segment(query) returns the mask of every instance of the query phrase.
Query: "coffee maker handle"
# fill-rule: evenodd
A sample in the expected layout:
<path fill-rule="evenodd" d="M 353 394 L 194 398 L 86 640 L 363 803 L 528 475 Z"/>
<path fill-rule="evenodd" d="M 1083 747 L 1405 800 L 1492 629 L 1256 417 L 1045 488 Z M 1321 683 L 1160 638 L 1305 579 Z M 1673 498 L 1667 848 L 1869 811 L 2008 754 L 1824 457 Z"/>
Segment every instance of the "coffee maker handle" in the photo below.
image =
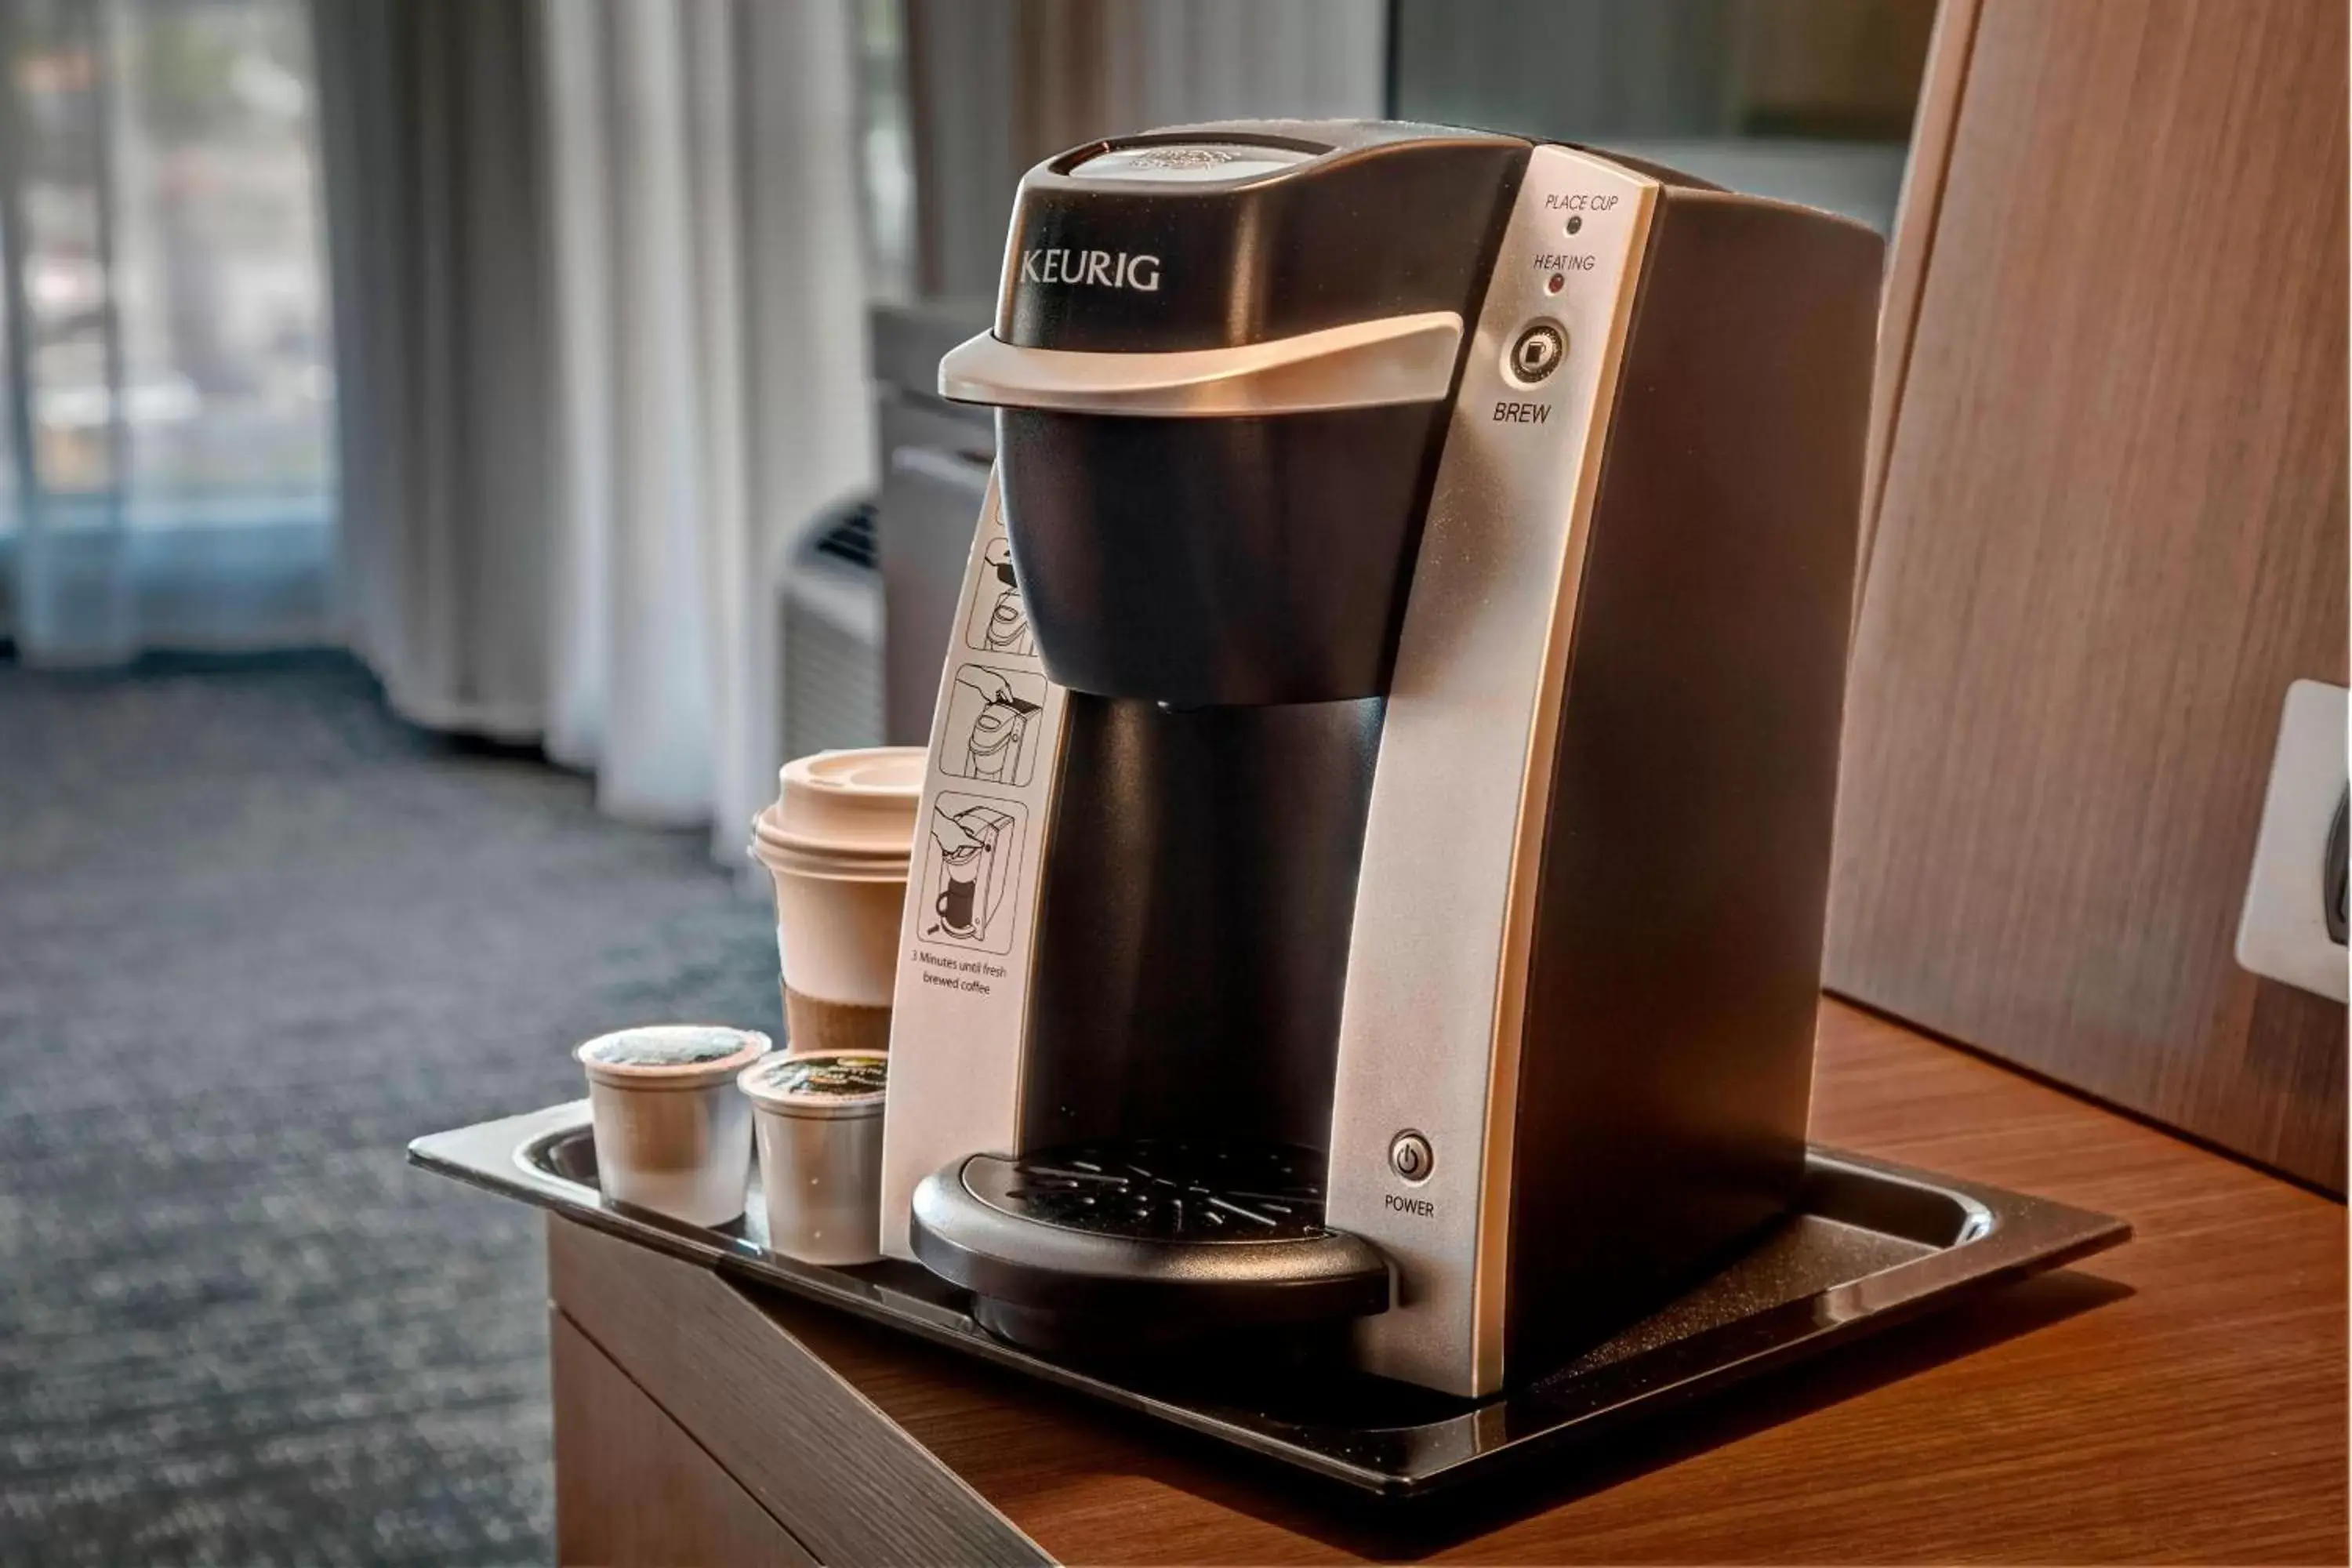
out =
<path fill-rule="evenodd" d="M 1442 402 L 1450 392 L 1465 325 L 1458 312 L 1440 310 L 1375 319 L 1260 342 L 1202 350 L 1106 353 L 1022 347 L 983 331 L 951 350 L 940 363 L 939 391 L 948 400 L 992 405 L 1135 416 L 1243 416 Z"/>

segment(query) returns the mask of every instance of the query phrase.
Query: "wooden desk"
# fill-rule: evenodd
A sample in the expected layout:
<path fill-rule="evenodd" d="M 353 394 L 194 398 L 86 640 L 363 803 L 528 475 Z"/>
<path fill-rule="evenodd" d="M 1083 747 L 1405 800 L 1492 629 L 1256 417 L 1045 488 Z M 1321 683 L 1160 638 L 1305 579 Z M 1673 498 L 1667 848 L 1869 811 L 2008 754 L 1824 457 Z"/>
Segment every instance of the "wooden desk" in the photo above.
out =
<path fill-rule="evenodd" d="M 1814 1128 L 1822 1141 L 2126 1216 L 2138 1233 L 2126 1247 L 1749 1385 L 1559 1473 L 1401 1513 L 807 1304 L 747 1294 L 706 1271 L 551 1219 L 560 1546 L 564 1562 L 829 1562 L 1307 1563 L 1399 1556 L 1486 1562 L 2347 1561 L 2347 1230 L 2343 1206 L 1874 1016 L 1832 1002 L 1824 1007 Z"/>

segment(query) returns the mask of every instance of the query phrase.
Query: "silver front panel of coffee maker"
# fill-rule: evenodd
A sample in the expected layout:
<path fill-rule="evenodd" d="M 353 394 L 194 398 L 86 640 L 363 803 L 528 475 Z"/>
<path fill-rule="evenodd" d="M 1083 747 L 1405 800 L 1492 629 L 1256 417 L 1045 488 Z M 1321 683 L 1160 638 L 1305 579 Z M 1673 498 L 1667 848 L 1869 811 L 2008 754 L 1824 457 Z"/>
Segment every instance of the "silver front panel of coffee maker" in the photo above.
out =
<path fill-rule="evenodd" d="M 1547 791 L 1590 513 L 1657 187 L 1648 177 L 1570 148 L 1534 150 L 1476 323 L 1421 542 L 1397 657 L 1365 832 L 1342 1008 L 1328 1184 L 1328 1223 L 1375 1242 L 1397 1267 L 1396 1305 L 1358 1325 L 1359 1355 L 1368 1369 L 1462 1395 L 1490 1393 L 1503 1384 L 1504 1301 L 1519 1038 L 1536 868 L 1547 824 Z"/>

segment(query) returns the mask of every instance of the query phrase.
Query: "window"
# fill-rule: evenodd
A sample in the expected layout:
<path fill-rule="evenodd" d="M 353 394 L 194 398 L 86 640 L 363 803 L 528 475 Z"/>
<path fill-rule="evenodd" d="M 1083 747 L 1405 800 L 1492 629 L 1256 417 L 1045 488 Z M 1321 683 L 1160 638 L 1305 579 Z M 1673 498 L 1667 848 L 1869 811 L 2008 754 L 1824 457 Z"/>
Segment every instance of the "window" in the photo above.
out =
<path fill-rule="evenodd" d="M 330 562 L 333 395 L 306 10 L 300 0 L 4 0 L 0 21 L 0 443 L 10 500 L 0 523 L 15 534 L 16 618 L 30 641 L 103 652 L 146 641 L 278 640 L 287 629 L 230 625 L 257 606 L 226 579 L 270 578 L 269 612 L 322 620 Z"/>

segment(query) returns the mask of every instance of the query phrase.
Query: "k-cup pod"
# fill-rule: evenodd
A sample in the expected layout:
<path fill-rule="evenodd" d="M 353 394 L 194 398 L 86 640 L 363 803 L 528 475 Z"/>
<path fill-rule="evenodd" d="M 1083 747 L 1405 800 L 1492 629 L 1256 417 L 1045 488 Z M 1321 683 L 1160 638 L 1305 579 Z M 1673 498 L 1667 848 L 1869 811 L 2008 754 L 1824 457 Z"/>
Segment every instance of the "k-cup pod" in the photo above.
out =
<path fill-rule="evenodd" d="M 585 1042 L 573 1053 L 587 1073 L 600 1186 L 606 1196 L 698 1226 L 721 1226 L 740 1218 L 744 1208 L 752 1140 L 749 1105 L 730 1086 L 742 1071 L 772 1050 L 765 1034 L 715 1026 L 664 1025 L 622 1029 Z"/>
<path fill-rule="evenodd" d="M 782 994 L 790 1050 L 887 1049 L 900 920 L 925 763 L 920 748 L 880 748 L 821 753 L 787 763 L 780 776 L 780 798 L 755 819 L 751 853 L 770 873 L 776 896 Z"/>
<path fill-rule="evenodd" d="M 737 1081 L 757 1117 L 757 1136 L 771 1249 L 803 1262 L 852 1266 L 879 1259 L 881 1147 L 887 1059 L 886 1052 L 844 1050 L 791 1054 L 766 1058 L 743 1070 Z"/>

